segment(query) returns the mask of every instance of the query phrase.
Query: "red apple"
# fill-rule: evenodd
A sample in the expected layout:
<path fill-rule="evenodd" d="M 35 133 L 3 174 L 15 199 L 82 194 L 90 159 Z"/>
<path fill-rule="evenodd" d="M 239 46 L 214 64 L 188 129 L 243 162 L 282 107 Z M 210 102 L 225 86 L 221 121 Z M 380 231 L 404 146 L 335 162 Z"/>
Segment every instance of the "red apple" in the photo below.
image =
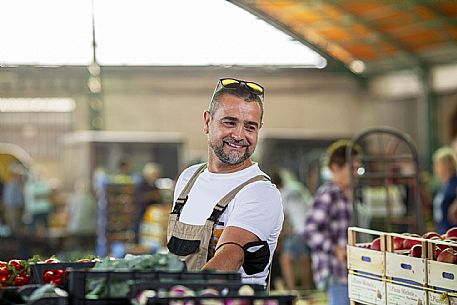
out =
<path fill-rule="evenodd" d="M 450 263 L 455 264 L 457 261 L 457 252 L 450 248 L 443 250 L 437 258 L 437 261 L 442 262 Z"/>
<path fill-rule="evenodd" d="M 422 245 L 420 244 L 415 244 L 417 245 L 413 245 L 411 249 L 410 248 L 409 256 L 414 257 L 418 257 L 418 258 L 422 257 Z"/>
<path fill-rule="evenodd" d="M 457 238 L 453 237 L 443 240 L 446 241 L 450 244 L 452 244 L 446 247 L 450 247 L 456 251 L 457 251 Z"/>
<path fill-rule="evenodd" d="M 441 239 L 440 233 L 439 235 L 437 232 L 428 232 L 424 234 L 423 233 L 422 238 L 427 239 L 431 239 L 435 237 L 436 237 L 440 239 Z"/>
<path fill-rule="evenodd" d="M 413 246 L 418 244 L 422 244 L 422 242 L 417 240 L 407 239 L 405 239 L 403 243 L 403 249 L 411 249 Z M 410 236 L 415 237 L 416 237 L 420 238 L 421 236 L 410 235 Z"/>
<path fill-rule="evenodd" d="M 457 237 L 457 227 L 452 227 L 454 228 L 451 228 L 447 230 L 445 235 L 447 239 L 451 238 L 452 237 Z"/>
<path fill-rule="evenodd" d="M 381 249 L 381 240 L 378 236 L 378 238 L 374 239 L 371 244 L 371 249 L 373 250 L 380 251 Z"/>
<path fill-rule="evenodd" d="M 403 244 L 405 239 L 404 238 L 395 236 L 393 239 L 393 250 L 399 250 L 403 249 Z"/>
<path fill-rule="evenodd" d="M 441 244 L 436 244 L 435 247 L 435 258 L 437 258 L 443 250 L 448 249 L 449 247 L 445 245 Z"/>

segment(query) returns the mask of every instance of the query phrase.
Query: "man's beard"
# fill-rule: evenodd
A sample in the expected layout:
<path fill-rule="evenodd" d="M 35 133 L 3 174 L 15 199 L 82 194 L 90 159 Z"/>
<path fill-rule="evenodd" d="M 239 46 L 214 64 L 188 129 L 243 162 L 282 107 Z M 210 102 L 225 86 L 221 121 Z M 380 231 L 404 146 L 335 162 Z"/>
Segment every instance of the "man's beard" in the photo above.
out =
<path fill-rule="evenodd" d="M 212 143 L 211 140 L 208 141 L 209 145 L 213 150 L 215 154 L 219 159 L 222 163 L 229 165 L 237 165 L 242 163 L 249 158 L 253 154 L 249 150 L 249 143 L 243 140 L 237 141 L 230 137 L 226 137 L 222 139 L 222 140 L 219 146 L 218 143 Z M 228 154 L 224 152 L 224 144 L 227 143 L 234 144 L 240 146 L 245 147 L 245 151 L 243 155 L 238 152 L 232 151 Z"/>

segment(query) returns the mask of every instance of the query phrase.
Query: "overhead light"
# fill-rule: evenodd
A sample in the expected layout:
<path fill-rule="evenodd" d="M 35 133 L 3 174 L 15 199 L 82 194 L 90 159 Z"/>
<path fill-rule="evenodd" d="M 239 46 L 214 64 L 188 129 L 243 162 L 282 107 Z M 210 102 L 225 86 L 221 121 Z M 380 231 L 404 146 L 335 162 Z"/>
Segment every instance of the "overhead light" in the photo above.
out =
<path fill-rule="evenodd" d="M 70 98 L 0 98 L 0 112 L 72 112 L 75 108 L 75 101 Z"/>
<path fill-rule="evenodd" d="M 365 64 L 362 61 L 358 60 L 353 60 L 349 65 L 349 67 L 354 73 L 358 73 L 359 74 L 364 72 L 366 68 Z"/>

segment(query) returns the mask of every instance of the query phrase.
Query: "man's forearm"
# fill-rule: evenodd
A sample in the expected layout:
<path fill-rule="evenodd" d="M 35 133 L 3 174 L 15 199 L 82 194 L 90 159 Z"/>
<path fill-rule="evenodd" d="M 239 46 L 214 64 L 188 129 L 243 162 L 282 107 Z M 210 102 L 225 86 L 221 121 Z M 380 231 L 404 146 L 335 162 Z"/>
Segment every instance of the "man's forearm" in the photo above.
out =
<path fill-rule="evenodd" d="M 238 271 L 242 265 L 244 261 L 244 252 L 241 247 L 232 244 L 228 244 L 222 246 L 216 253 L 214 257 L 209 260 L 202 269 L 205 270 L 232 271 Z"/>

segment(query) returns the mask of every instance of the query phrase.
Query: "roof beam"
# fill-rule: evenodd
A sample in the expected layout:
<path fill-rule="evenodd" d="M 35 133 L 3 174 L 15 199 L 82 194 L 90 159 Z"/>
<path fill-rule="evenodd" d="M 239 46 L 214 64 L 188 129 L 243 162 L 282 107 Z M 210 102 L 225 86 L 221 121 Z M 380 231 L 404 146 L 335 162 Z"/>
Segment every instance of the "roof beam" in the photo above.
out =
<path fill-rule="evenodd" d="M 435 7 L 425 3 L 418 3 L 417 5 L 421 6 L 428 10 L 430 12 L 435 16 L 441 24 L 446 24 L 452 27 L 456 27 L 457 29 L 457 21 L 445 15 L 439 10 Z M 447 31 L 439 31 L 439 33 L 443 38 L 448 40 L 452 42 L 455 46 L 457 44 L 457 40 Z M 418 15 L 412 14 L 414 18 L 418 19 Z"/>
<path fill-rule="evenodd" d="M 342 70 L 350 74 L 360 81 L 365 81 L 365 77 L 352 71 L 345 63 L 338 59 L 328 54 L 328 52 L 320 47 L 305 40 L 303 36 L 299 35 L 294 31 L 290 27 L 276 19 L 275 19 L 256 7 L 253 3 L 245 3 L 251 1 L 239 0 L 226 0 L 229 2 L 247 11 L 278 29 L 282 31 L 296 40 L 308 47 L 322 56 L 325 56 L 327 60 L 332 62 L 336 66 Z"/>
<path fill-rule="evenodd" d="M 345 8 L 337 1 L 329 1 L 328 5 L 332 6 L 338 11 L 344 14 L 352 17 L 352 18 L 366 27 L 371 31 L 377 33 L 378 37 L 386 43 L 390 44 L 401 51 L 403 53 L 408 56 L 408 58 L 412 61 L 414 65 L 419 66 L 427 66 L 427 64 L 420 58 L 412 52 L 401 42 L 389 35 L 382 32 L 377 29 L 376 25 L 374 25 L 372 21 L 360 16 L 355 16 L 352 12 Z"/>

